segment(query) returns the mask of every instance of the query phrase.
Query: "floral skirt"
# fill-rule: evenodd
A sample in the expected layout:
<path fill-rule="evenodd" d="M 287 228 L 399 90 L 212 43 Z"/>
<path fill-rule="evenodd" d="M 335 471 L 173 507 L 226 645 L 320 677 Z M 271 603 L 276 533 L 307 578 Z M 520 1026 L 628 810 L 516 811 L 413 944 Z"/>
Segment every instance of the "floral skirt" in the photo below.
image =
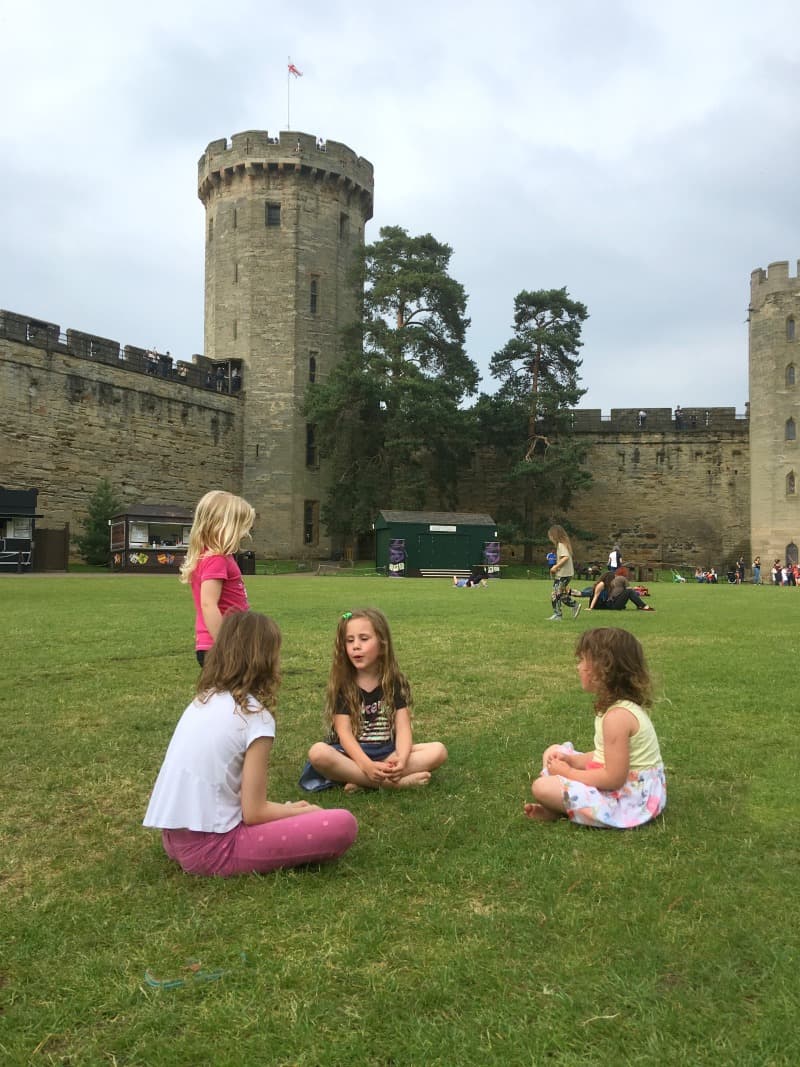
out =
<path fill-rule="evenodd" d="M 665 808 L 667 799 L 666 782 L 663 763 L 650 768 L 630 771 L 621 789 L 606 791 L 561 776 L 566 814 L 573 823 L 592 827 L 623 829 L 641 826 L 658 816 Z M 575 752 L 571 743 L 560 746 L 567 750 Z"/>

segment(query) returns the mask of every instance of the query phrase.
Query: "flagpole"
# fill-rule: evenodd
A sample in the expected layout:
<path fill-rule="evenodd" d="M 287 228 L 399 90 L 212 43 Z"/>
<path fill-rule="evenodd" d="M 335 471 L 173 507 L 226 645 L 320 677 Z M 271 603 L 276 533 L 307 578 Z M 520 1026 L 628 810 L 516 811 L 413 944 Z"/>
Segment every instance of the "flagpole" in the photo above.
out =
<path fill-rule="evenodd" d="M 291 59 L 290 55 L 287 59 L 287 131 L 291 130 L 290 119 L 290 89 L 291 73 L 290 69 L 291 65 Z"/>

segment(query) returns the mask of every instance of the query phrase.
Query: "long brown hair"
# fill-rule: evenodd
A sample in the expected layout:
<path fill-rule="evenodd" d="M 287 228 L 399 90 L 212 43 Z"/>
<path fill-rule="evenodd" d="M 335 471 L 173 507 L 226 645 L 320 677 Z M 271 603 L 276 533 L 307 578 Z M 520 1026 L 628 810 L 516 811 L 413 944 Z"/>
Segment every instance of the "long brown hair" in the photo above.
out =
<path fill-rule="evenodd" d="M 652 684 L 643 649 L 638 639 L 625 629 L 612 627 L 585 630 L 578 639 L 575 652 L 577 658 L 585 657 L 589 661 L 597 687 L 594 705 L 596 714 L 601 715 L 616 701 L 626 699 L 645 707 L 652 705 Z"/>
<path fill-rule="evenodd" d="M 201 701 L 206 701 L 213 693 L 230 692 L 238 709 L 245 713 L 255 709 L 248 707 L 248 696 L 252 696 L 263 707 L 274 713 L 280 679 L 280 658 L 281 634 L 275 620 L 256 612 L 230 612 L 224 616 L 214 645 L 206 654 L 202 670 L 197 685 L 197 694 Z"/>
<path fill-rule="evenodd" d="M 563 543 L 566 547 L 571 557 L 573 554 L 573 548 L 569 536 L 561 525 L 554 524 L 548 530 L 547 535 L 549 540 L 557 547 L 559 543 Z"/>
<path fill-rule="evenodd" d="M 353 619 L 366 619 L 371 624 L 379 643 L 380 653 L 377 665 L 383 702 L 393 726 L 396 709 L 394 705 L 395 688 L 399 687 L 404 699 L 404 706 L 411 708 L 411 691 L 407 678 L 400 670 L 396 659 L 388 620 L 380 610 L 373 608 L 361 608 L 343 613 L 338 622 L 334 643 L 333 658 L 326 691 L 325 716 L 327 724 L 332 728 L 337 707 L 345 704 L 355 738 L 359 736 L 363 727 L 362 706 L 356 679 L 356 670 L 349 658 L 346 645 L 347 625 Z"/>

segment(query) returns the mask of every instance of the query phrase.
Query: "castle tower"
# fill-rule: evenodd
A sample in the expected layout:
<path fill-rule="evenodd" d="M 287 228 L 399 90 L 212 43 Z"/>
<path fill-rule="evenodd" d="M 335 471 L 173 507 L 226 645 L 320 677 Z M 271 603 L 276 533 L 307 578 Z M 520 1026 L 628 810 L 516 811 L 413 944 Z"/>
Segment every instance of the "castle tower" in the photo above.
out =
<path fill-rule="evenodd" d="M 766 570 L 775 558 L 783 560 L 792 555 L 797 559 L 797 547 L 800 543 L 800 338 L 800 276 L 790 277 L 788 261 L 771 263 L 767 270 L 759 269 L 752 272 L 749 317 L 749 367 L 751 482 L 751 548 L 754 555 L 759 555 Z"/>
<path fill-rule="evenodd" d="M 301 409 L 309 381 L 324 379 L 339 356 L 342 329 L 355 320 L 361 304 L 351 274 L 373 206 L 373 166 L 340 142 L 321 142 L 307 134 L 286 131 L 272 138 L 264 131 L 247 131 L 209 144 L 198 165 L 198 194 L 206 210 L 205 280 L 205 355 L 215 361 L 242 361 L 243 447 L 241 494 L 255 506 L 258 515 L 253 544 L 257 553 L 280 557 L 330 553 L 330 545 L 319 529 L 319 507 L 325 487 L 314 426 L 307 425 Z"/>

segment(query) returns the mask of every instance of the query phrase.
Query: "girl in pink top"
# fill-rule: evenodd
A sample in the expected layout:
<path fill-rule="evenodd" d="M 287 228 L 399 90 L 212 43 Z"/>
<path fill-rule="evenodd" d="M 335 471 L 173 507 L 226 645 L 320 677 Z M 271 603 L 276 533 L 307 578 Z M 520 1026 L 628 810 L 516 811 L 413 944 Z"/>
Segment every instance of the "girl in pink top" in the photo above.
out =
<path fill-rule="evenodd" d="M 240 569 L 234 557 L 244 537 L 249 536 L 255 517 L 255 512 L 252 506 L 242 498 L 221 490 L 208 492 L 199 502 L 196 508 L 186 558 L 180 570 L 180 581 L 191 585 L 196 612 L 196 654 L 199 664 L 203 665 L 205 654 L 213 645 L 220 628 L 223 616 L 230 612 L 248 610 L 248 600 Z"/>

